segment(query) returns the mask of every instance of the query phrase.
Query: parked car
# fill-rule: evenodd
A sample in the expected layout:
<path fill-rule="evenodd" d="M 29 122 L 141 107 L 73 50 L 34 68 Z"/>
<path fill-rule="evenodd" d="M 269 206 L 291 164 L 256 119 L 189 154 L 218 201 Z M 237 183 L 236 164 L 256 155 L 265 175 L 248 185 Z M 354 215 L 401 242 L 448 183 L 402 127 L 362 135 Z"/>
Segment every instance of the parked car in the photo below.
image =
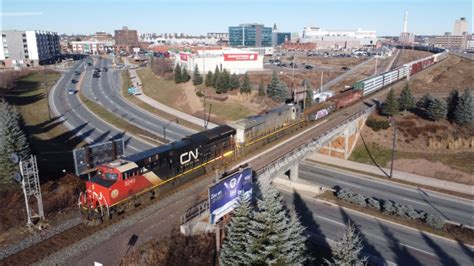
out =
<path fill-rule="evenodd" d="M 340 70 L 349 70 L 350 68 L 346 66 L 344 66 L 340 68 L 342 69 Z"/>

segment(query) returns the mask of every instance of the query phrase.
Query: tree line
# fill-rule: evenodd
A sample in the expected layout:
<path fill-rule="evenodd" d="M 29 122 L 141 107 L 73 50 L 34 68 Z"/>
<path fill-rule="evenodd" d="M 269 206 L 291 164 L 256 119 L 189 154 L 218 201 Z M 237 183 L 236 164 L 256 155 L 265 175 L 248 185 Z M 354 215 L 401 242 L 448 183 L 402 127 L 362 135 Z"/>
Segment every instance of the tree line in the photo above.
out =
<path fill-rule="evenodd" d="M 396 115 L 401 111 L 413 111 L 416 109 L 424 116 L 433 121 L 438 121 L 447 118 L 450 122 L 455 123 L 461 126 L 470 126 L 474 124 L 474 105 L 472 99 L 472 93 L 470 88 L 466 88 L 462 94 L 456 89 L 452 90 L 446 100 L 444 100 L 434 97 L 428 93 L 424 94 L 417 102 L 409 87 L 405 86 L 397 99 L 393 90 L 390 90 L 382 108 L 382 113 L 388 116 L 392 116 Z"/>
<path fill-rule="evenodd" d="M 275 188 L 268 186 L 263 189 L 262 197 L 254 204 L 249 197 L 241 196 L 236 207 L 233 212 L 229 223 L 226 227 L 227 232 L 222 247 L 219 259 L 221 265 L 300 265 L 311 263 L 312 259 L 308 253 L 306 232 L 294 210 L 289 210 L 284 206 L 282 197 Z M 361 265 L 367 260 L 361 257 L 360 253 L 363 247 L 359 235 L 352 226 L 348 226 L 334 247 L 331 261 L 326 260 L 327 265 Z"/>

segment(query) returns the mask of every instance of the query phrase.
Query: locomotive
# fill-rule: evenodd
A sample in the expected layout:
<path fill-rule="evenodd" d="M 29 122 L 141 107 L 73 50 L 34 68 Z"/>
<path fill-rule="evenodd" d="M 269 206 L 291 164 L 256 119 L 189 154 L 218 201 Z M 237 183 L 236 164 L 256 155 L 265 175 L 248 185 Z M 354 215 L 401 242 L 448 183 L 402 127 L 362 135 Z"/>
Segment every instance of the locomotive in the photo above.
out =
<path fill-rule="evenodd" d="M 207 172 L 219 163 L 223 164 L 234 157 L 258 148 L 294 131 L 310 122 L 324 118 L 331 113 L 348 106 L 392 83 L 416 73 L 447 57 L 447 53 L 443 52 L 404 65 L 388 72 L 356 82 L 353 87 L 301 111 L 298 105 L 290 104 L 283 105 L 265 113 L 243 119 L 189 136 L 181 140 L 122 158 L 116 160 L 98 167 L 96 174 L 86 183 L 86 191 L 79 196 L 79 205 L 84 217 L 89 221 L 99 222 L 121 212 L 130 204 L 138 205 L 143 197 L 154 198 L 159 193 L 161 188 L 183 179 L 191 179 Z"/>

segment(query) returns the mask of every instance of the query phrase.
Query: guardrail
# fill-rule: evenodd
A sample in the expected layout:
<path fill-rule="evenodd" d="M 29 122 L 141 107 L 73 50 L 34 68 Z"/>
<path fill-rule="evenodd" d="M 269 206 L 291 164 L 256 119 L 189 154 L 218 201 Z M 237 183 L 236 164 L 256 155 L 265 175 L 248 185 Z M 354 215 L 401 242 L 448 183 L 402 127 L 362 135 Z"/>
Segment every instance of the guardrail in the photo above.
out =
<path fill-rule="evenodd" d="M 180 218 L 181 224 L 184 224 L 194 218 L 201 215 L 202 213 L 206 212 L 209 208 L 209 201 L 206 199 L 191 207 L 187 209 L 187 210 Z"/>

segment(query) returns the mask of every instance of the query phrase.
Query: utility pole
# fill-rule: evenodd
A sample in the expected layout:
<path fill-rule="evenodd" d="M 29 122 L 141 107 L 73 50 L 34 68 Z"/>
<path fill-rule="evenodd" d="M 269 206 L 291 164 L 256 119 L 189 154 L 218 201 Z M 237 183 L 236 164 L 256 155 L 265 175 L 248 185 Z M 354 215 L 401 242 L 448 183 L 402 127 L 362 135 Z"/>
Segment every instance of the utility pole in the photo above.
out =
<path fill-rule="evenodd" d="M 322 91 L 323 83 L 323 75 L 324 73 L 321 69 L 321 78 L 320 85 L 320 89 L 319 93 L 323 92 Z"/>
<path fill-rule="evenodd" d="M 378 60 L 377 62 L 378 58 L 376 54 L 375 59 L 375 66 L 374 75 L 378 74 L 377 73 L 377 68 Z"/>

